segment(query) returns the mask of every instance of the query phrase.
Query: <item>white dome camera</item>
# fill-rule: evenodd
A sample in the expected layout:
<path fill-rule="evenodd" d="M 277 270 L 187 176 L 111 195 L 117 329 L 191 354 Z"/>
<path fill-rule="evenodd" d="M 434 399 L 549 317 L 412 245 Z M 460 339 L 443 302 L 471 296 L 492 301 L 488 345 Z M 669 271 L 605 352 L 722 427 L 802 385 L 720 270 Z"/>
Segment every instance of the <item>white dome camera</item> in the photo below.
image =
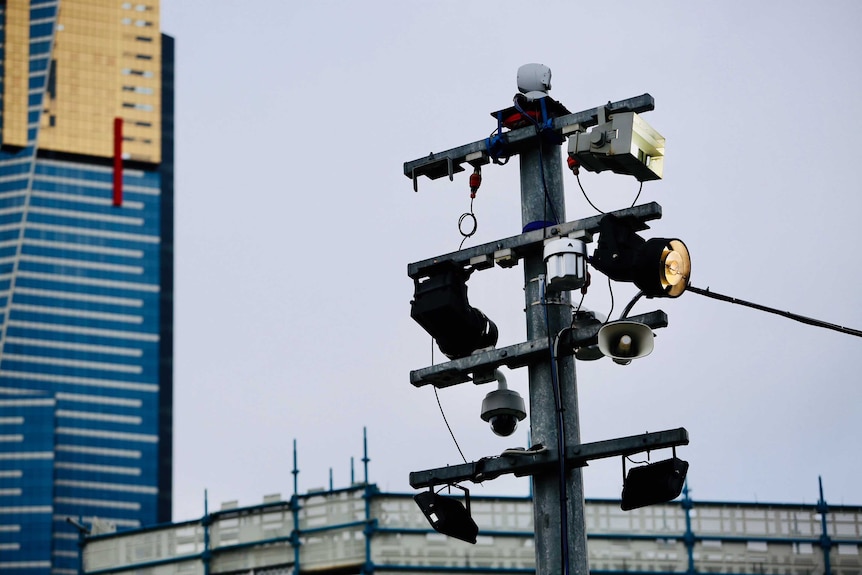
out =
<path fill-rule="evenodd" d="M 545 65 L 534 63 L 522 65 L 518 70 L 517 75 L 517 83 L 519 92 L 525 95 L 528 99 L 533 100 L 547 96 L 547 92 L 551 89 L 551 69 Z"/>
<path fill-rule="evenodd" d="M 516 430 L 518 422 L 526 418 L 525 404 L 524 400 L 517 392 L 507 389 L 504 382 L 500 382 L 500 388 L 489 393 L 483 401 L 481 417 L 485 421 L 489 422 L 492 430 L 495 434 L 504 437 L 509 436 Z"/>

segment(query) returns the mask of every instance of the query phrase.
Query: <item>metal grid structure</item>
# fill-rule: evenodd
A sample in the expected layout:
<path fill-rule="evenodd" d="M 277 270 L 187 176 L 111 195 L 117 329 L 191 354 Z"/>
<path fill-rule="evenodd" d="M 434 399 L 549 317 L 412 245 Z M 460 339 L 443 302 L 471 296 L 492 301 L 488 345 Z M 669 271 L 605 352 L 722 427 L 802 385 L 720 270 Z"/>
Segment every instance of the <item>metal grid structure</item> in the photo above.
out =
<path fill-rule="evenodd" d="M 385 572 L 533 573 L 535 569 L 532 510 L 530 497 L 472 497 L 471 512 L 481 531 L 475 546 L 434 533 L 409 494 L 382 493 L 371 483 L 358 483 L 349 488 L 294 495 L 285 502 L 271 495 L 263 505 L 239 508 L 233 504 L 194 521 L 88 537 L 83 549 L 83 574 L 178 575 L 325 573 L 335 574 Z M 586 500 L 589 562 L 593 573 L 704 573 L 805 575 L 828 572 L 832 575 L 860 575 L 862 571 L 862 506 L 828 507 L 822 499 L 816 504 L 693 502 L 687 492 L 682 500 L 624 512 L 616 500 Z"/>

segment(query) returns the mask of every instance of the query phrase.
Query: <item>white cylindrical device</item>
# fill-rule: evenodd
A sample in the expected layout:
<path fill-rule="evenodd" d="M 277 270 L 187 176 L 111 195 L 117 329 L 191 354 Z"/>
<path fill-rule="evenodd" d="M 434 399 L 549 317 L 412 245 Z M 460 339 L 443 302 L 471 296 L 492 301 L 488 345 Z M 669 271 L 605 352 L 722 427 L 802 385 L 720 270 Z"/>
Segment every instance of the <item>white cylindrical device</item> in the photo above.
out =
<path fill-rule="evenodd" d="M 544 246 L 543 257 L 546 265 L 547 289 L 551 291 L 569 291 L 579 289 L 586 283 L 586 259 L 587 253 L 586 244 L 580 240 L 569 238 L 559 238 L 549 242 Z"/>

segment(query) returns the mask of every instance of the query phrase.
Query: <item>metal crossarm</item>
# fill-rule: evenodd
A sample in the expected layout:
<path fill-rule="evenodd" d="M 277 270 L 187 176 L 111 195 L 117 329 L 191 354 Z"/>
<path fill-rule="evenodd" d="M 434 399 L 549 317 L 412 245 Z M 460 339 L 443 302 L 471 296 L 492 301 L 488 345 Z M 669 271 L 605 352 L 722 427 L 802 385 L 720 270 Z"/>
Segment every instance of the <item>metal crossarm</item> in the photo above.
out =
<path fill-rule="evenodd" d="M 474 462 L 415 472 L 410 472 L 409 483 L 415 489 L 468 481 L 479 483 L 507 474 L 519 476 L 531 475 L 544 470 L 552 469 L 559 465 L 559 461 L 553 449 L 517 452 L 511 451 L 499 456 L 481 459 Z M 583 467 L 591 460 L 628 455 L 689 444 L 688 431 L 684 428 L 674 429 L 571 446 L 566 449 L 566 468 Z"/>
<path fill-rule="evenodd" d="M 408 264 L 408 276 L 414 280 L 427 276 L 451 262 L 464 266 L 471 266 L 475 269 L 486 269 L 492 267 L 495 262 L 502 267 L 510 267 L 516 265 L 520 259 L 543 248 L 544 241 L 549 237 L 560 237 L 565 236 L 586 238 L 585 242 L 591 240 L 588 236 L 598 231 L 600 222 L 604 214 L 555 225 L 545 229 L 535 230 L 451 253 Z M 632 229 L 641 231 L 649 227 L 643 222 L 660 219 L 662 215 L 662 208 L 657 202 L 652 202 L 607 213 L 617 217 L 636 220 L 640 224 Z"/>
<path fill-rule="evenodd" d="M 530 341 L 477 353 L 462 358 L 416 370 L 410 371 L 410 383 L 417 387 L 432 385 L 438 388 L 445 388 L 472 380 L 477 383 L 484 383 L 490 380 L 489 376 L 497 368 L 504 366 L 511 369 L 527 366 L 542 355 L 548 355 L 548 339 Z M 562 337 L 557 353 L 561 356 L 572 355 L 577 348 L 596 344 L 599 325 L 569 331 Z M 665 312 L 658 310 L 649 313 L 627 317 L 629 321 L 642 323 L 654 329 L 667 327 L 668 319 Z"/>
<path fill-rule="evenodd" d="M 404 175 L 412 179 L 414 191 L 418 190 L 418 178 L 423 175 L 433 180 L 447 175 L 451 180 L 454 173 L 464 171 L 463 163 L 485 164 L 489 162 L 489 139 L 484 139 L 437 153 L 431 153 L 429 156 L 404 163 Z M 578 126 L 582 129 L 597 125 L 599 120 L 599 108 L 591 109 L 554 118 L 551 130 L 562 136 L 571 132 Z M 516 155 L 526 146 L 531 145 L 538 132 L 534 125 L 505 132 L 501 135 L 508 155 Z M 646 112 L 654 109 L 654 99 L 649 93 L 616 102 L 609 102 L 604 108 L 607 115 L 624 112 Z"/>

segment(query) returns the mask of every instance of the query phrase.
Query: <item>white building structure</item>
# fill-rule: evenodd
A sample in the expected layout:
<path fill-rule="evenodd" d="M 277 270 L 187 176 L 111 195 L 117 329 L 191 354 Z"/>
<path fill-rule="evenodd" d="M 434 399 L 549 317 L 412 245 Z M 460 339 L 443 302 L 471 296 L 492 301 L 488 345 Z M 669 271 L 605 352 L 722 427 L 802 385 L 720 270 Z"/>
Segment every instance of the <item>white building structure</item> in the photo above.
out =
<path fill-rule="evenodd" d="M 481 530 L 475 546 L 435 533 L 409 494 L 383 493 L 373 484 L 362 482 L 345 489 L 331 489 L 294 495 L 285 501 L 280 495 L 267 496 L 262 504 L 240 508 L 231 502 L 197 520 L 109 534 L 89 535 L 83 542 L 83 573 L 87 575 L 269 575 L 315 573 L 334 575 L 384 573 L 534 573 L 534 550 L 532 505 L 529 497 L 471 497 L 471 514 Z M 682 500 L 623 512 L 617 500 L 586 500 L 589 564 L 595 574 L 716 573 L 772 575 L 862 575 L 862 506 L 827 506 L 822 496 L 817 504 L 693 502 L 685 491 Z"/>

